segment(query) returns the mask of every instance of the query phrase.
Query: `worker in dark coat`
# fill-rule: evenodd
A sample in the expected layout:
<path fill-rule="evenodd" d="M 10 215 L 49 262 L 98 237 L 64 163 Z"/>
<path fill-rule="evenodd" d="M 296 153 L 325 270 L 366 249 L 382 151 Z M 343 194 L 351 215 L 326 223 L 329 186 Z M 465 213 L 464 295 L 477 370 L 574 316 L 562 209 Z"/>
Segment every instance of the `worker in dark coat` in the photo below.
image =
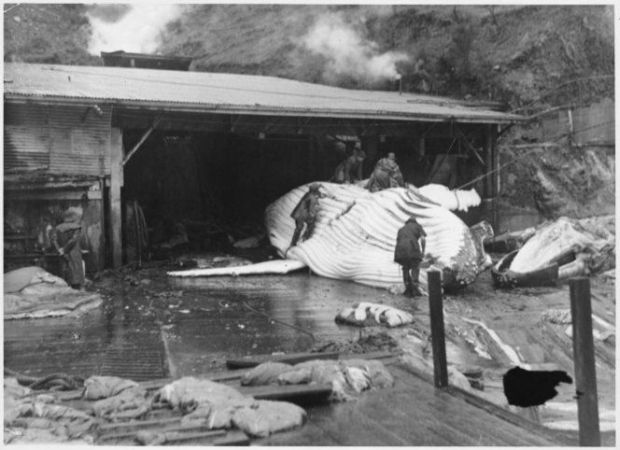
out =
<path fill-rule="evenodd" d="M 85 280 L 84 264 L 81 245 L 82 235 L 81 215 L 76 208 L 68 208 L 63 215 L 63 222 L 57 225 L 53 230 L 51 237 L 52 244 L 61 256 L 61 264 L 63 276 L 69 285 L 76 289 L 80 289 L 84 286 Z"/>
<path fill-rule="evenodd" d="M 366 156 L 364 150 L 363 152 L 358 144 L 354 149 L 352 154 L 349 156 L 336 167 L 332 181 L 342 184 L 343 183 L 349 184 L 362 179 L 362 172 L 363 162 Z"/>
<path fill-rule="evenodd" d="M 300 237 L 300 236 L 305 224 L 306 228 L 302 238 L 305 240 L 311 237 L 318 217 L 319 207 L 319 199 L 327 197 L 334 198 L 334 197 L 323 193 L 320 191 L 321 185 L 317 183 L 314 183 L 309 186 L 309 190 L 302 198 L 292 212 L 291 216 L 295 221 L 296 226 L 291 243 L 291 247 L 296 245 Z"/>
<path fill-rule="evenodd" d="M 420 224 L 412 216 L 398 232 L 394 256 L 394 261 L 402 266 L 403 278 L 405 289 L 404 296 L 412 297 L 421 295 L 418 285 L 419 269 L 425 250 L 425 241 L 426 233 Z"/>
<path fill-rule="evenodd" d="M 403 177 L 399 167 L 396 161 L 395 154 L 391 151 L 387 157 L 381 159 L 377 162 L 366 187 L 370 192 L 374 192 L 394 187 L 404 187 L 405 185 Z"/>

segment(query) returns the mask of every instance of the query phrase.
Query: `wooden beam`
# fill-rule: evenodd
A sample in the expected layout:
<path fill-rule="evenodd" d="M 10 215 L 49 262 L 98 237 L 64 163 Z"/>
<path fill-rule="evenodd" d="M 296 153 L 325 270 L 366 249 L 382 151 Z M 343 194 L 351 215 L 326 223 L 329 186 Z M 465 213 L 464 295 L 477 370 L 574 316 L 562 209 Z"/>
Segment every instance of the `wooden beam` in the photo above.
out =
<path fill-rule="evenodd" d="M 112 256 L 113 267 L 120 267 L 122 264 L 122 205 L 121 193 L 123 184 L 123 155 L 122 130 L 115 128 L 111 128 L 110 145 L 111 169 L 110 186 L 110 217 Z"/>
<path fill-rule="evenodd" d="M 495 139 L 494 126 L 488 125 L 485 131 L 485 167 L 487 175 L 485 182 L 485 189 L 484 196 L 487 198 L 491 198 L 495 197 L 495 179 L 493 171 L 495 168 L 494 160 L 495 146 Z"/>
<path fill-rule="evenodd" d="M 573 338 L 575 378 L 578 412 L 579 434 L 579 446 L 601 446 L 598 404 L 594 344 L 593 339 L 590 282 L 586 277 L 570 279 L 570 296 Z"/>
<path fill-rule="evenodd" d="M 379 142 L 379 137 L 376 135 L 371 135 L 367 136 L 363 136 L 361 139 L 361 148 L 366 153 L 366 157 L 362 165 L 363 177 L 369 176 L 373 170 L 378 158 Z"/>
<path fill-rule="evenodd" d="M 151 126 L 143 135 L 136 145 L 130 150 L 122 161 L 122 165 L 124 166 L 137 151 L 155 129 L 160 122 L 162 117 L 156 117 Z"/>
<path fill-rule="evenodd" d="M 448 378 L 445 339 L 443 312 L 443 303 L 441 289 L 441 275 L 439 271 L 430 269 L 427 273 L 428 279 L 429 302 L 431 333 L 433 358 L 434 376 L 434 383 L 437 388 L 444 388 L 448 387 Z"/>

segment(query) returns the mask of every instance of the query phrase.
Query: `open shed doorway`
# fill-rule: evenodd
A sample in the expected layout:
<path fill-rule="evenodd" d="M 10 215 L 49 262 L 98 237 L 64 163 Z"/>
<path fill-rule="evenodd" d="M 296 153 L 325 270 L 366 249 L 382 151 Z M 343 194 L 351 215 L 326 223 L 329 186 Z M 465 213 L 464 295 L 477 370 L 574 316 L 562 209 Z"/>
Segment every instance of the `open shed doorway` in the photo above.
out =
<path fill-rule="evenodd" d="M 168 249 L 193 252 L 226 251 L 234 241 L 264 233 L 264 211 L 267 205 L 296 186 L 323 178 L 333 162 L 323 154 L 326 150 L 317 144 L 317 139 L 307 136 L 288 136 L 251 137 L 229 133 L 209 133 L 158 131 L 153 133 L 125 165 L 123 194 L 125 259 L 130 262 L 146 243 L 152 257 L 169 256 Z M 140 230 L 135 224 L 139 217 L 135 212 L 136 201 L 142 212 L 146 225 L 145 242 L 138 245 Z M 141 137 L 142 131 L 124 130 L 124 148 L 131 148 Z"/>

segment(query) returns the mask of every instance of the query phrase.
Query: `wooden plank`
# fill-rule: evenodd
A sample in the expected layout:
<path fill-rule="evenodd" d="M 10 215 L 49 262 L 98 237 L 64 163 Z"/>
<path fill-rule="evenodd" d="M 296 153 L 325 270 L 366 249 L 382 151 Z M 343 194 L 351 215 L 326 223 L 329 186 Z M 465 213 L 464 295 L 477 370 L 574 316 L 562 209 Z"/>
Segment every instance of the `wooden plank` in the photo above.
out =
<path fill-rule="evenodd" d="M 354 354 L 342 354 L 338 352 L 312 352 L 292 353 L 281 355 L 254 355 L 236 359 L 227 360 L 226 364 L 228 368 L 232 369 L 251 368 L 268 361 L 285 363 L 293 365 L 312 360 L 336 360 L 359 359 L 388 359 L 393 358 L 398 355 L 393 352 L 378 351 L 376 352 Z"/>
<path fill-rule="evenodd" d="M 226 360 L 226 366 L 230 369 L 250 368 L 255 367 L 262 363 L 270 361 L 275 362 L 280 362 L 294 365 L 298 363 L 316 359 L 325 360 L 337 360 L 339 356 L 339 352 L 313 353 L 303 352 L 305 353 L 293 353 L 282 355 L 255 355 L 246 357 L 239 359 Z"/>
<path fill-rule="evenodd" d="M 274 434 L 268 437 L 257 440 L 252 443 L 258 446 L 301 446 L 305 447 L 316 446 L 336 446 L 339 444 L 329 436 L 323 432 L 323 430 L 310 421 L 299 428 Z"/>
<path fill-rule="evenodd" d="M 408 445 L 409 443 L 394 432 L 387 430 L 378 423 L 361 414 L 359 410 L 359 402 L 350 402 L 333 405 L 329 408 L 325 408 L 314 416 L 311 420 L 320 430 L 338 445 L 375 446 L 399 446 Z"/>
<path fill-rule="evenodd" d="M 181 416 L 174 417 L 148 420 L 133 420 L 129 422 L 121 423 L 108 423 L 99 425 L 98 431 L 103 434 L 108 434 L 112 432 L 124 433 L 152 427 L 159 427 L 164 428 L 170 425 L 178 425 L 181 420 Z"/>
<path fill-rule="evenodd" d="M 110 215 L 111 233 L 112 257 L 113 267 L 120 267 L 122 264 L 122 206 L 121 191 L 123 184 L 123 155 L 122 130 L 115 128 L 111 128 L 110 143 L 111 170 L 110 187 Z"/>
<path fill-rule="evenodd" d="M 246 446 L 250 444 L 250 439 L 244 432 L 237 430 L 233 430 L 228 432 L 225 436 L 221 437 L 215 437 L 211 443 L 212 445 L 217 446 Z"/>
<path fill-rule="evenodd" d="M 526 445 L 549 445 L 554 442 L 566 445 L 575 445 L 571 440 L 562 438 L 560 434 L 534 423 L 469 392 L 450 385 L 446 390 L 446 394 L 454 397 L 455 402 L 464 401 L 471 406 L 479 409 L 479 411 L 472 410 L 471 414 L 481 415 L 482 422 L 476 419 L 482 425 L 492 423 L 499 420 L 504 422 L 503 426 L 499 421 L 499 428 L 506 428 L 513 433 L 518 433 L 521 441 L 530 442 Z M 392 373 L 399 381 L 409 385 L 417 386 L 421 382 L 432 385 L 433 378 L 408 366 L 398 365 L 392 369 Z M 496 431 L 490 428 L 484 433 L 499 439 L 502 445 L 508 445 L 506 439 L 513 440 L 516 438 L 502 434 L 498 437 Z"/>
<path fill-rule="evenodd" d="M 166 443 L 170 443 L 188 440 L 203 439 L 210 439 L 216 437 L 222 437 L 226 434 L 226 430 L 208 430 L 204 424 L 199 426 L 184 426 L 165 428 L 156 430 L 152 430 L 158 433 L 165 433 L 166 437 Z M 105 434 L 100 436 L 97 440 L 100 443 L 112 440 L 131 439 L 135 438 L 139 431 L 151 431 L 151 430 L 141 429 L 137 429 L 135 430 Z"/>
<path fill-rule="evenodd" d="M 358 406 L 359 412 L 371 420 L 379 423 L 385 429 L 395 434 L 408 445 L 421 446 L 437 445 L 446 446 L 453 445 L 458 440 L 449 429 L 437 430 L 442 427 L 442 420 L 436 420 L 432 411 L 440 407 L 441 411 L 446 411 L 450 408 L 447 402 L 441 400 L 441 406 L 436 402 L 432 403 L 421 398 L 421 391 L 401 387 L 365 395 L 363 402 L 359 402 Z M 467 445 L 473 442 L 461 441 L 460 445 Z"/>
<path fill-rule="evenodd" d="M 237 389 L 245 395 L 251 396 L 258 400 L 273 400 L 297 402 L 309 401 L 310 400 L 314 402 L 322 401 L 326 401 L 332 391 L 331 386 L 326 384 L 311 384 L 309 385 L 278 385 L 256 386 L 248 387 L 242 386 Z"/>

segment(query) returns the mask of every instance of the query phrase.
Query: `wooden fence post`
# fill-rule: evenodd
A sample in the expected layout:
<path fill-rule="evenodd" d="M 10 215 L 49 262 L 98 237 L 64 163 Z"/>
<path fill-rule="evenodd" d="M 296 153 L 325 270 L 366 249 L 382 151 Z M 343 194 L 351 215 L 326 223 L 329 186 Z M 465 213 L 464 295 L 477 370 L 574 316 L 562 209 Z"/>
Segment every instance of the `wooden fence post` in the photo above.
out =
<path fill-rule="evenodd" d="M 575 385 L 577 396 L 579 432 L 579 446 L 601 446 L 595 363 L 595 358 L 592 327 L 592 317 L 590 287 L 590 280 L 585 277 L 570 279 L 570 293 L 573 339 L 574 362 L 575 372 Z"/>
<path fill-rule="evenodd" d="M 429 299 L 430 320 L 433 356 L 434 378 L 435 387 L 443 388 L 448 386 L 448 379 L 445 340 L 443 313 L 443 305 L 441 287 L 441 273 L 436 270 L 431 270 L 427 272 Z"/>

